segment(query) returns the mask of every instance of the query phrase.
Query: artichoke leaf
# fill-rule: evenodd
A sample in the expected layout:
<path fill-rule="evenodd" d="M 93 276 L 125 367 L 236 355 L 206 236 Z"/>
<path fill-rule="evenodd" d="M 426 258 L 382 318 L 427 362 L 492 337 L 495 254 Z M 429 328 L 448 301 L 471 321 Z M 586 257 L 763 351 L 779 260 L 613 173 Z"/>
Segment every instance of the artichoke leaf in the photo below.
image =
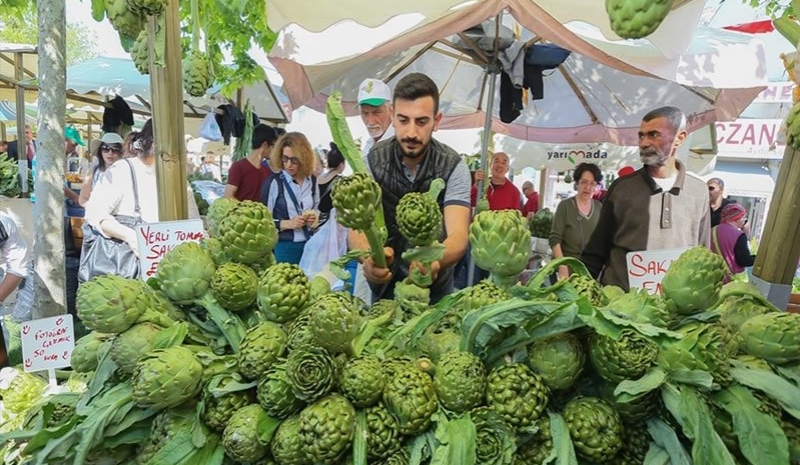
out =
<path fill-rule="evenodd" d="M 791 366 L 776 366 L 774 367 L 777 372 L 781 376 L 794 384 L 795 386 L 800 387 L 800 365 L 793 365 Z"/>
<path fill-rule="evenodd" d="M 662 398 L 666 407 L 681 426 L 684 433 L 693 442 L 692 453 L 693 463 L 709 465 L 735 465 L 735 461 L 722 440 L 714 428 L 710 412 L 708 406 L 696 390 L 689 386 L 679 386 L 668 383 L 661 387 Z"/>
<path fill-rule="evenodd" d="M 401 255 L 403 259 L 410 262 L 417 261 L 427 264 L 440 260 L 444 257 L 445 247 L 442 243 L 435 243 L 428 246 L 415 247 L 406 251 Z"/>
<path fill-rule="evenodd" d="M 446 420 L 440 420 L 437 424 L 435 435 L 439 445 L 433 450 L 431 465 L 442 465 L 455 464 L 474 465 L 476 461 L 476 443 L 477 441 L 475 425 L 467 414 L 465 417 L 448 421 Z"/>
<path fill-rule="evenodd" d="M 743 455 L 752 463 L 766 463 L 778 465 L 788 465 L 790 460 L 788 440 L 784 434 L 781 427 L 773 417 L 758 410 L 759 401 L 755 397 L 747 388 L 739 385 L 733 385 L 713 394 L 713 401 L 727 411 L 733 417 L 733 427 L 738 439 L 739 447 Z"/>
<path fill-rule="evenodd" d="M 653 443 L 658 447 L 662 448 L 668 454 L 669 458 L 668 463 L 675 465 L 692 465 L 691 458 L 678 437 L 676 433 L 669 425 L 659 418 L 651 417 L 647 422 L 647 429 L 653 441 L 651 448 Z M 644 463 L 649 465 L 647 458 Z M 648 450 L 648 456 L 650 455 Z"/>
<path fill-rule="evenodd" d="M 605 308 L 596 309 L 592 316 L 601 318 L 606 320 L 610 323 L 618 326 L 620 330 L 625 327 L 629 327 L 634 329 L 639 333 L 645 336 L 656 339 L 656 343 L 661 338 L 681 339 L 683 336 L 679 333 L 655 326 L 650 324 L 634 322 L 625 317 L 618 314 L 611 309 Z M 618 341 L 619 332 L 614 331 L 618 336 L 608 335 Z"/>
<path fill-rule="evenodd" d="M 557 271 L 560 266 L 567 266 L 571 272 L 571 273 L 586 277 L 591 277 L 591 276 L 583 262 L 573 257 L 562 257 L 551 261 L 536 272 L 530 279 L 526 285 L 526 287 L 538 289 L 542 287 L 544 283 L 549 277 L 551 275 Z"/>
<path fill-rule="evenodd" d="M 660 387 L 667 381 L 667 373 L 658 367 L 654 367 L 649 370 L 642 376 L 638 379 L 634 380 L 624 380 L 618 384 L 614 391 L 614 396 L 620 396 L 624 394 L 631 396 L 631 401 Z"/>
<path fill-rule="evenodd" d="M 705 311 L 684 317 L 675 324 L 675 327 L 680 327 L 688 324 L 693 322 L 706 323 L 712 323 L 720 319 L 720 314 L 716 312 L 712 311 Z"/>
<path fill-rule="evenodd" d="M 152 349 L 163 349 L 180 345 L 184 340 L 188 334 L 189 330 L 188 324 L 184 322 L 180 322 L 170 327 L 163 329 L 156 335 L 152 343 Z"/>
<path fill-rule="evenodd" d="M 703 388 L 710 389 L 714 386 L 713 377 L 709 372 L 701 370 L 674 370 L 669 373 L 669 380 L 672 382 L 695 386 Z"/>
<path fill-rule="evenodd" d="M 740 362 L 732 360 L 733 369 L 731 371 L 734 380 L 745 386 L 762 391 L 781 404 L 784 410 L 796 419 L 800 419 L 800 389 L 785 379 L 779 376 L 764 370 L 754 369 Z"/>
<path fill-rule="evenodd" d="M 102 22 L 105 17 L 105 0 L 91 0 L 91 14 L 93 19 L 98 22 Z"/>
<path fill-rule="evenodd" d="M 145 465 L 155 465 L 169 463 L 179 464 L 180 463 L 187 463 L 187 459 L 191 458 L 196 450 L 192 437 L 193 435 L 191 425 L 184 422 L 181 422 L 179 427 L 170 440 L 166 442 L 162 448 L 158 450 Z"/>
<path fill-rule="evenodd" d="M 561 415 L 557 413 L 548 412 L 550 420 L 550 430 L 553 443 L 553 449 L 544 462 L 547 463 L 554 463 L 557 465 L 578 465 L 577 459 L 573 444 L 566 423 Z"/>
<path fill-rule="evenodd" d="M 644 460 L 643 465 L 669 465 L 672 463 L 668 452 L 663 448 L 654 442 L 651 442 L 650 444 Z"/>
<path fill-rule="evenodd" d="M 433 430 L 431 428 L 423 434 L 413 437 L 409 444 L 410 457 L 408 465 L 421 465 L 431 454 L 438 443 Z"/>
<path fill-rule="evenodd" d="M 339 279 L 346 281 L 350 279 L 351 275 L 345 268 L 348 262 L 356 259 L 368 257 L 370 255 L 369 251 L 361 250 L 350 250 L 340 257 L 330 262 L 329 267 L 330 271 Z"/>
<path fill-rule="evenodd" d="M 282 421 L 282 420 L 272 417 L 265 413 L 259 416 L 256 428 L 258 436 L 258 440 L 263 444 L 269 444 L 275 432 Z"/>

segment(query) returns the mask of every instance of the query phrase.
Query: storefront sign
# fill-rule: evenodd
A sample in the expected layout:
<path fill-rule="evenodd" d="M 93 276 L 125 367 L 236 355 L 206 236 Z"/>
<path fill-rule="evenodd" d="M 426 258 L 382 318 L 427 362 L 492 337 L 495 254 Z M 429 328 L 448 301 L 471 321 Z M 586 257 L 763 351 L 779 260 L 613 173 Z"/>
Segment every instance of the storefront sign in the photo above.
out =
<path fill-rule="evenodd" d="M 646 290 L 651 295 L 663 295 L 661 282 L 670 265 L 686 248 L 679 248 L 677 249 L 669 249 L 629 252 L 626 256 L 629 284 L 630 288 L 638 288 Z"/>
<path fill-rule="evenodd" d="M 52 370 L 69 366 L 72 351 L 74 347 L 73 318 L 69 313 L 64 315 L 28 321 L 20 324 L 23 367 L 26 372 Z"/>
<path fill-rule="evenodd" d="M 738 156 L 750 158 L 782 158 L 785 144 L 781 139 L 783 119 L 740 119 L 732 122 L 716 122 L 717 140 L 719 154 L 725 156 Z"/>
<path fill-rule="evenodd" d="M 199 242 L 204 236 L 203 222 L 199 220 L 187 220 L 142 224 L 137 227 L 138 244 L 140 255 L 140 276 L 145 280 L 155 275 L 159 263 L 167 253 L 179 244 L 186 242 Z"/>
<path fill-rule="evenodd" d="M 769 84 L 766 89 L 761 92 L 753 101 L 753 103 L 792 103 L 792 93 L 795 86 L 793 82 L 788 81 L 786 82 L 774 82 Z"/>

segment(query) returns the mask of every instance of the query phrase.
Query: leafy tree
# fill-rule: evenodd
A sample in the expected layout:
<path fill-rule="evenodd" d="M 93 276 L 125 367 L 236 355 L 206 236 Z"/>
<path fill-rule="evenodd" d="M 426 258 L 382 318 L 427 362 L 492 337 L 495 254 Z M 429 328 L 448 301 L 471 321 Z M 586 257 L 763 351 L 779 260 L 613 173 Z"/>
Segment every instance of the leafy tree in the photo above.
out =
<path fill-rule="evenodd" d="M 793 5 L 796 1 L 796 0 L 790 3 L 785 0 L 743 0 L 745 4 L 752 6 L 754 8 L 765 11 L 767 15 L 773 18 L 776 18 L 788 15 L 796 15 Z"/>
<path fill-rule="evenodd" d="M 5 42 L 25 44 L 38 44 L 38 28 L 36 11 L 32 7 L 36 2 L 27 0 L 0 0 L 0 41 Z M 68 24 L 66 31 L 66 54 L 67 66 L 92 58 L 98 54 L 96 46 L 97 38 L 96 34 L 92 31 L 79 24 Z"/>

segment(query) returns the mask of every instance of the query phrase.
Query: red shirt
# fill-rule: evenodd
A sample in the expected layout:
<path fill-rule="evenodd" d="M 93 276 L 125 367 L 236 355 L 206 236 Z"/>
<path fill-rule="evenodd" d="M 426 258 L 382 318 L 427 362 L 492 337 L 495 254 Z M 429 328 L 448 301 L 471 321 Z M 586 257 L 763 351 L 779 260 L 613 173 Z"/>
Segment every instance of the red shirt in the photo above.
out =
<path fill-rule="evenodd" d="M 521 194 L 517 187 L 507 179 L 502 185 L 497 186 L 490 184 L 487 192 L 487 196 L 490 210 L 499 210 L 512 209 L 521 210 Z M 477 198 L 477 185 L 473 185 L 471 192 L 471 204 L 475 207 Z M 488 179 L 484 182 L 491 182 Z"/>
<path fill-rule="evenodd" d="M 529 195 L 526 203 L 522 211 L 523 216 L 527 216 L 530 212 L 535 214 L 538 210 L 539 205 L 539 194 L 534 191 Z"/>
<path fill-rule="evenodd" d="M 265 180 L 270 176 L 271 172 L 267 167 L 260 163 L 258 168 L 253 165 L 247 158 L 234 162 L 230 167 L 228 174 L 227 184 L 238 187 L 234 195 L 239 200 L 250 200 L 260 202 L 260 196 L 261 188 Z"/>

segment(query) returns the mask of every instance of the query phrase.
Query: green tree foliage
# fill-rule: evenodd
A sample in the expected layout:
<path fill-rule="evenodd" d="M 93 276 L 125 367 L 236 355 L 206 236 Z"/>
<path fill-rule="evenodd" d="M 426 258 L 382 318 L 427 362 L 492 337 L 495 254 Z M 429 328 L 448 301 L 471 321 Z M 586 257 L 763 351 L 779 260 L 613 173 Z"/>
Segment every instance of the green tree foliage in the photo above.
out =
<path fill-rule="evenodd" d="M 793 5 L 798 2 L 796 0 L 790 3 L 785 0 L 743 0 L 745 4 L 751 6 L 756 9 L 765 11 L 767 15 L 773 18 L 776 18 L 788 15 L 796 15 Z"/>
<path fill-rule="evenodd" d="M 31 0 L 0 0 L 0 42 L 4 42 L 36 45 L 38 41 L 38 29 L 36 13 L 34 7 L 36 3 Z M 96 43 L 98 38 L 94 32 L 79 24 L 68 24 L 66 35 L 66 60 L 68 66 L 92 58 L 97 55 Z"/>

